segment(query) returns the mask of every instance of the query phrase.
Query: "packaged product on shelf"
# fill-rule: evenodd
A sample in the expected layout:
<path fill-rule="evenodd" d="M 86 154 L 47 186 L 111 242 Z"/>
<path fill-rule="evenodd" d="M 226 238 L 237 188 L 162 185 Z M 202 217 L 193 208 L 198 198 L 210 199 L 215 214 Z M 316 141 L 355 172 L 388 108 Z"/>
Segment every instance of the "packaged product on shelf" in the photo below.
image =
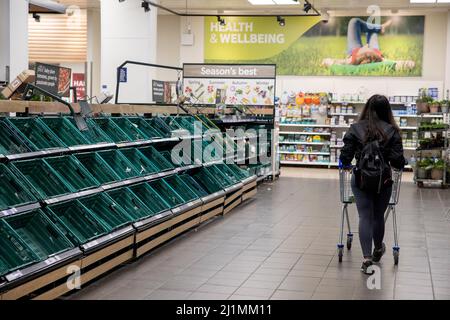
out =
<path fill-rule="evenodd" d="M 335 106 L 330 106 L 330 113 L 332 113 L 332 114 L 336 112 L 336 110 Z"/>
<path fill-rule="evenodd" d="M 337 105 L 336 108 L 336 113 L 341 113 L 341 105 Z"/>
<path fill-rule="evenodd" d="M 347 107 L 347 113 L 351 113 L 350 114 L 354 113 L 354 107 L 350 105 Z"/>

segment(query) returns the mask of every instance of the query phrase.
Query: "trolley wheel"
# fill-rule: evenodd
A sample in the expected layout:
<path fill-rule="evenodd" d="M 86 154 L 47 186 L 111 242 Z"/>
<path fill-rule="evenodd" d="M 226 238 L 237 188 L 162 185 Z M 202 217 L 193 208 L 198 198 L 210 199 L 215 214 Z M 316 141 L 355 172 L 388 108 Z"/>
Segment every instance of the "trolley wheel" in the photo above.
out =
<path fill-rule="evenodd" d="M 394 261 L 394 265 L 398 265 L 399 261 L 399 252 L 398 250 L 394 250 L 393 253 Z"/>
<path fill-rule="evenodd" d="M 351 235 L 348 235 L 347 237 L 347 241 L 346 245 L 348 250 L 351 250 L 353 238 Z"/>
<path fill-rule="evenodd" d="M 417 186 L 420 188 L 423 188 L 424 187 L 424 183 L 422 181 L 418 181 L 420 182 L 417 182 Z"/>
<path fill-rule="evenodd" d="M 343 255 L 343 248 L 338 248 L 338 253 L 339 263 L 343 262 L 342 261 Z"/>

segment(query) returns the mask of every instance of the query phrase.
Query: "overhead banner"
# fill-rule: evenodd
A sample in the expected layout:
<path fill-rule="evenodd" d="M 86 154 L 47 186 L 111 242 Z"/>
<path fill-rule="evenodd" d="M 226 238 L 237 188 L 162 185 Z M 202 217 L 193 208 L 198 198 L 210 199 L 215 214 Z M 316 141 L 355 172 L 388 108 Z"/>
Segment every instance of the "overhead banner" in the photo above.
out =
<path fill-rule="evenodd" d="M 328 22 L 323 22 L 320 17 L 285 17 L 285 26 L 281 26 L 275 17 L 225 17 L 226 24 L 221 26 L 216 17 L 205 17 L 204 48 L 205 63 L 277 64 L 277 75 L 325 76 L 329 75 L 352 76 L 422 76 L 424 16 L 396 16 L 394 17 L 331 17 Z"/>
<path fill-rule="evenodd" d="M 275 83 L 276 69 L 275 65 L 222 65 L 185 64 L 183 73 L 184 87 L 184 94 L 192 104 L 216 104 L 239 105 L 264 106 L 270 106 L 274 104 L 275 90 Z"/>

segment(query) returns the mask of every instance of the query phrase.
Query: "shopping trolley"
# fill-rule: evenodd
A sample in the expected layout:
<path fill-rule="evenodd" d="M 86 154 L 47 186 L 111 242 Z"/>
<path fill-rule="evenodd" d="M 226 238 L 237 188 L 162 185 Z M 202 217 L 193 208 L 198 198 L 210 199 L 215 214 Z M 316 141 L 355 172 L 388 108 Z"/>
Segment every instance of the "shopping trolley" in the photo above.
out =
<path fill-rule="evenodd" d="M 339 172 L 340 194 L 342 205 L 339 242 L 337 246 L 339 262 L 342 262 L 342 259 L 345 247 L 343 243 L 344 237 L 344 226 L 346 221 L 348 230 L 346 246 L 348 250 L 351 250 L 353 239 L 353 235 L 349 218 L 348 209 L 349 205 L 355 202 L 355 199 L 351 187 L 351 183 L 353 171 L 353 167 L 342 167 L 340 164 Z M 399 254 L 400 248 L 398 242 L 398 234 L 396 210 L 395 208 L 398 203 L 399 197 L 402 174 L 402 170 L 392 169 L 392 177 L 393 183 L 392 188 L 392 192 L 388 207 L 385 214 L 384 221 L 385 219 L 385 223 L 391 214 L 393 219 L 394 243 L 393 250 L 394 264 L 397 265 L 399 261 Z"/>

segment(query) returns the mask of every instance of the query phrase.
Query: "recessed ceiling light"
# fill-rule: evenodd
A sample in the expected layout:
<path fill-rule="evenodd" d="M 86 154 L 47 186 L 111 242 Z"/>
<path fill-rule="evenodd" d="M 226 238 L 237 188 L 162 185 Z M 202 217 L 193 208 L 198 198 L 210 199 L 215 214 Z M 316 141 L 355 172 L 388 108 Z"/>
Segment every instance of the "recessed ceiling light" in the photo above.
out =
<path fill-rule="evenodd" d="M 299 1 L 300 0 L 247 0 L 253 5 L 298 5 Z"/>
<path fill-rule="evenodd" d="M 247 0 L 253 5 L 274 5 L 275 3 L 271 0 Z"/>
<path fill-rule="evenodd" d="M 423 4 L 436 3 L 436 0 L 410 0 L 410 3 L 417 4 Z"/>

